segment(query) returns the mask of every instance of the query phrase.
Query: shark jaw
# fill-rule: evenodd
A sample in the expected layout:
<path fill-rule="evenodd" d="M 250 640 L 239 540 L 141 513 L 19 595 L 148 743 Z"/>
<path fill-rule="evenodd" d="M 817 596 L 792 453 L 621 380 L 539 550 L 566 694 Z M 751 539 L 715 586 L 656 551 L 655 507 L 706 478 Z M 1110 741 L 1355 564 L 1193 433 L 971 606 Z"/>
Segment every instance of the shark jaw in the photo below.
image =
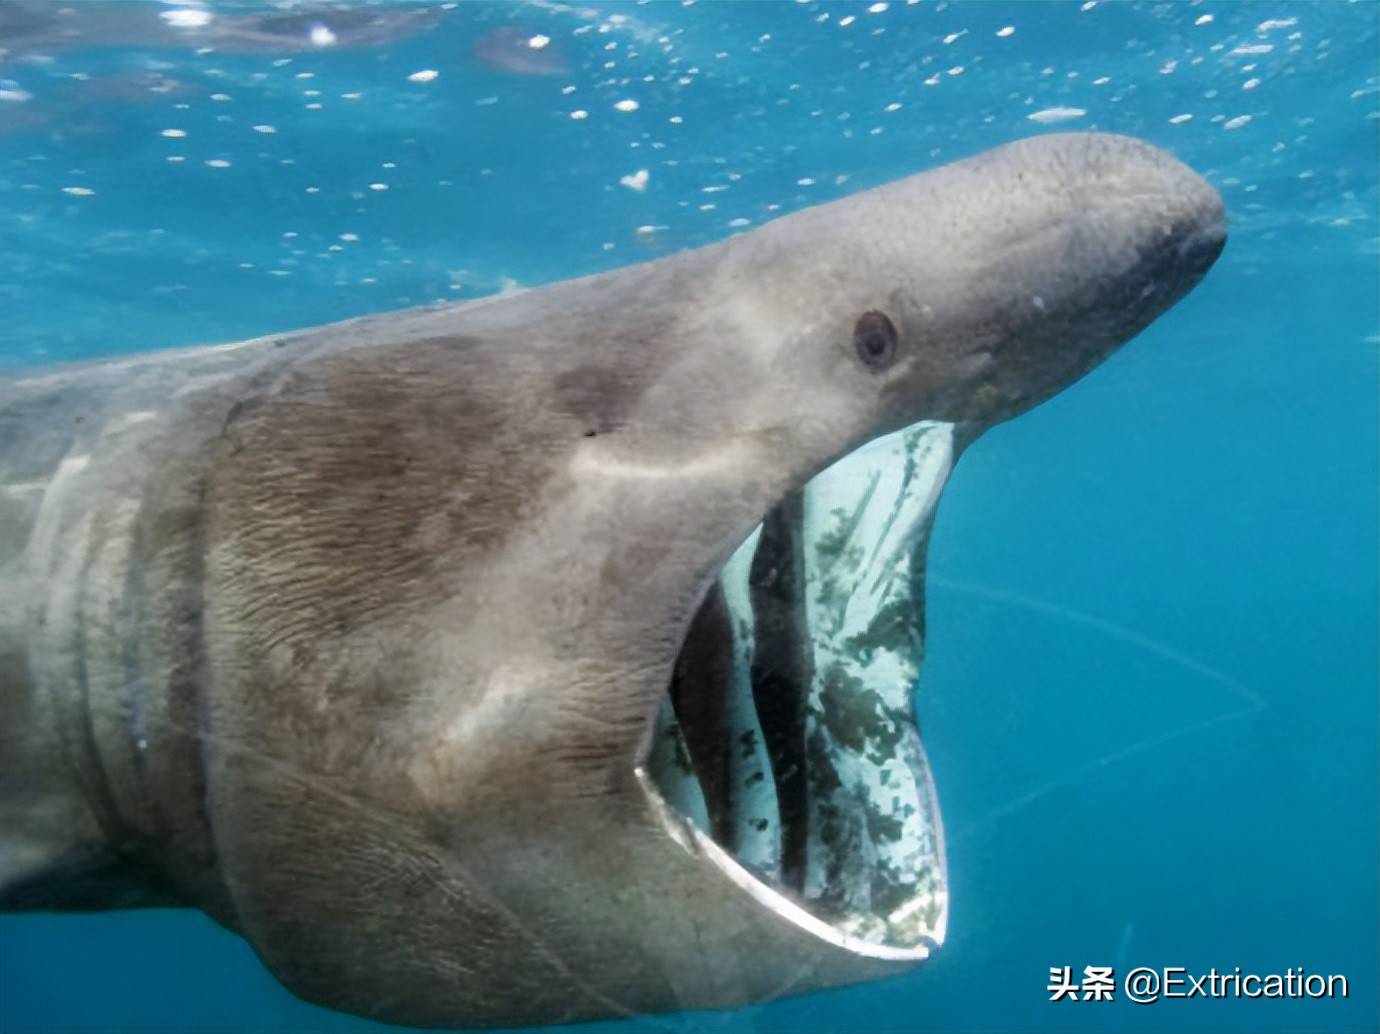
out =
<path fill-rule="evenodd" d="M 930 770 L 915 718 L 913 698 L 923 655 L 924 555 L 936 505 L 956 457 L 955 425 L 924 421 L 875 440 L 839 460 L 775 507 L 732 555 L 708 593 L 682 645 L 670 691 L 664 697 L 636 777 L 669 834 L 773 912 L 811 934 L 857 955 L 897 961 L 922 961 L 944 941 L 948 903 L 942 823 Z"/>

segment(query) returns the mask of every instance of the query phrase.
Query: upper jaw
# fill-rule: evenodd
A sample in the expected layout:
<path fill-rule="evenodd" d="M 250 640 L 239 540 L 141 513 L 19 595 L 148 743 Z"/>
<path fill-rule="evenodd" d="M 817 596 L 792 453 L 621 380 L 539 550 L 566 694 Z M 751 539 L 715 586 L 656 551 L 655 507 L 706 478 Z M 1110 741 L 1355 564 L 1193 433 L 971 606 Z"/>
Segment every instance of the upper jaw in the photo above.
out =
<path fill-rule="evenodd" d="M 675 678 L 637 768 L 637 779 L 666 833 L 744 890 L 760 905 L 812 936 L 860 957 L 918 962 L 942 942 L 947 924 L 947 888 L 941 819 L 911 701 L 923 652 L 923 555 L 935 506 L 965 435 L 953 424 L 924 422 L 878 438 L 835 463 L 774 509 L 728 560 L 687 635 Z"/>

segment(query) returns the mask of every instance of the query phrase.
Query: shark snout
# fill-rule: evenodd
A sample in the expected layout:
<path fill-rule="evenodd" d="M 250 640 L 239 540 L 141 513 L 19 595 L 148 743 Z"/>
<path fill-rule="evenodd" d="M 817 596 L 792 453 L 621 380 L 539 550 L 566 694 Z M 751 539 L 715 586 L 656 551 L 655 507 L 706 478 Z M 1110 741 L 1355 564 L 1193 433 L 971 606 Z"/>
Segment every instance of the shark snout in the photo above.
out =
<path fill-rule="evenodd" d="M 1169 153 L 1130 137 L 1092 133 L 1046 135 L 1019 142 L 978 160 L 991 177 L 985 188 L 992 217 L 985 237 L 968 238 L 977 278 L 993 319 L 971 335 L 981 375 L 963 414 L 987 422 L 1011 417 L 1077 380 L 1185 296 L 1204 276 L 1223 250 L 1227 234 L 1225 210 L 1220 194 L 1205 178 Z M 962 326 L 965 309 L 955 303 L 955 325 Z"/>
<path fill-rule="evenodd" d="M 1142 229 L 1141 258 L 1132 280 L 1145 283 L 1140 293 L 1156 295 L 1163 309 L 1173 305 L 1201 280 L 1223 251 L 1227 237 L 1227 224 L 1221 196 L 1205 180 L 1184 166 L 1179 166 L 1161 203 L 1167 214 L 1162 227 L 1154 224 L 1153 215 Z M 1153 318 L 1162 309 L 1146 314 Z"/>
<path fill-rule="evenodd" d="M 1086 152 L 1083 160 L 1094 181 L 1086 195 L 1100 199 L 1097 205 L 1110 227 L 1113 239 L 1120 226 L 1126 243 L 1149 261 L 1142 263 L 1141 273 L 1158 284 L 1192 286 L 1211 267 L 1224 248 L 1227 232 L 1225 209 L 1220 194 L 1202 175 L 1166 152 L 1135 139 L 1110 135 L 1088 135 L 1071 139 L 1079 142 L 1073 149 Z"/>

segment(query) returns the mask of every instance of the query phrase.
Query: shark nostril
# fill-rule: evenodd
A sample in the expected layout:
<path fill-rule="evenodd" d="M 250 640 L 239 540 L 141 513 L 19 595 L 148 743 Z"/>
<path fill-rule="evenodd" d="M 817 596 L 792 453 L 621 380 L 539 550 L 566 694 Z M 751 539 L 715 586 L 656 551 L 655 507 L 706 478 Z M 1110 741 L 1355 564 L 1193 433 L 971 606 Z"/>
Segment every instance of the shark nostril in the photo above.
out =
<path fill-rule="evenodd" d="M 1224 248 L 1227 236 L 1225 220 L 1218 218 L 1199 226 L 1181 239 L 1177 247 L 1178 257 L 1197 271 L 1204 271 L 1216 260 Z"/>

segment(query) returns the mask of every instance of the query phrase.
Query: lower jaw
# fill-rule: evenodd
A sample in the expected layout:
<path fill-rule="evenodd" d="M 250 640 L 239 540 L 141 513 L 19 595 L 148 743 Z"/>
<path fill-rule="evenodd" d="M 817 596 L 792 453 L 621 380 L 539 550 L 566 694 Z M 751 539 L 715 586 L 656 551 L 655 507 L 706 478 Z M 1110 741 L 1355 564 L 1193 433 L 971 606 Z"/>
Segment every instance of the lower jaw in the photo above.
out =
<path fill-rule="evenodd" d="M 929 767 L 916 724 L 912 700 L 923 654 L 923 575 L 927 540 L 935 507 L 955 457 L 954 425 L 923 422 L 878 439 L 841 459 L 776 508 L 732 555 L 693 623 L 638 777 L 670 834 L 749 893 L 756 901 L 811 934 L 858 954 L 883 959 L 923 959 L 943 940 L 947 923 L 947 892 L 942 826 Z"/>

